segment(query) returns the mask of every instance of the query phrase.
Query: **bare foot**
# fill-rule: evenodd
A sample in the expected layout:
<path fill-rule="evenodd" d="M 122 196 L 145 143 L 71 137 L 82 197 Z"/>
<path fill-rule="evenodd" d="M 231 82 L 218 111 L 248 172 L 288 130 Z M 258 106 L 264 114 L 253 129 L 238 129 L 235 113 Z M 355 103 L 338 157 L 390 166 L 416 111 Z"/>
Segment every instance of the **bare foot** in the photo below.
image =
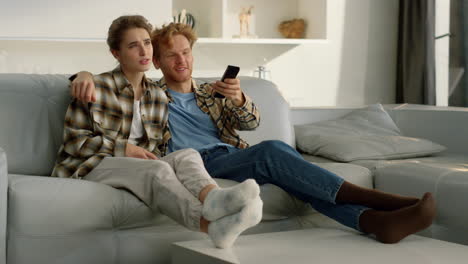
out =
<path fill-rule="evenodd" d="M 431 193 L 425 193 L 421 200 L 415 204 L 395 211 L 383 211 L 369 210 L 364 212 L 361 218 L 361 226 L 364 232 L 375 234 L 378 241 L 385 243 L 396 243 L 408 236 L 424 229 L 431 225 L 436 214 L 436 205 Z"/>

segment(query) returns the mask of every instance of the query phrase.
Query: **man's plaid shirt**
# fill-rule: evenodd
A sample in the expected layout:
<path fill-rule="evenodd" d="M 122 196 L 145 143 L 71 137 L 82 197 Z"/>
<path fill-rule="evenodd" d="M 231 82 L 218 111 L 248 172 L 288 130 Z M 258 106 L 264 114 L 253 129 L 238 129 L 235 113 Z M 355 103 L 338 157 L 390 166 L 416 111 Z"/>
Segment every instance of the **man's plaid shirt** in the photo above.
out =
<path fill-rule="evenodd" d="M 245 102 L 242 106 L 236 107 L 231 100 L 214 98 L 214 91 L 209 83 L 204 83 L 199 86 L 195 80 L 192 80 L 192 89 L 195 94 L 197 104 L 200 109 L 211 117 L 212 120 L 218 129 L 218 135 L 223 142 L 239 148 L 246 148 L 250 145 L 240 137 L 235 130 L 253 130 L 258 127 L 260 120 L 260 115 L 255 104 L 250 97 L 244 94 Z M 167 85 L 164 78 L 162 78 L 159 83 L 160 87 L 166 92 L 170 102 L 172 102 L 172 99 L 169 93 L 167 93 Z"/>
<path fill-rule="evenodd" d="M 112 71 L 95 76 L 94 81 L 96 89 L 96 102 L 87 104 L 77 100 L 73 100 L 68 108 L 65 118 L 64 142 L 60 148 L 52 176 L 79 178 L 83 177 L 99 164 L 104 157 L 125 157 L 125 149 L 130 132 L 133 115 L 134 92 L 131 85 L 124 76 L 119 67 Z M 250 98 L 245 94 L 246 102 L 242 107 L 235 107 L 230 100 L 220 100 L 213 97 L 213 91 L 209 84 L 203 84 L 199 86 L 193 80 L 193 87 L 199 108 L 209 115 L 218 128 L 220 139 L 224 142 L 240 148 L 248 148 L 248 143 L 241 139 L 235 130 L 253 130 L 259 125 L 259 114 L 256 107 Z M 167 88 L 164 78 L 158 83 L 144 77 L 143 82 L 144 92 L 141 99 L 141 115 L 145 133 L 144 138 L 138 145 L 160 157 L 166 154 L 168 143 L 171 137 L 168 125 L 168 104 L 172 99 L 167 92 Z"/>

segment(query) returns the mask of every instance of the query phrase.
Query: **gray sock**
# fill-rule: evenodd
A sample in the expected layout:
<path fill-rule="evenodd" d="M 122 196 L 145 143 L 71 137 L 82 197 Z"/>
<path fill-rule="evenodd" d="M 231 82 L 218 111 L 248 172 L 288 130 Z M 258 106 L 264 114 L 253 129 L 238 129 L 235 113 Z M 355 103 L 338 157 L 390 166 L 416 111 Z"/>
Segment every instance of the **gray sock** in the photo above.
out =
<path fill-rule="evenodd" d="M 257 183 L 252 178 L 245 181 L 229 188 L 219 188 L 211 190 L 206 197 L 203 204 L 202 216 L 209 221 L 214 221 L 222 217 L 239 212 L 248 202 L 259 197 L 260 189 Z"/>
<path fill-rule="evenodd" d="M 221 218 L 215 221 L 210 223 L 208 227 L 208 234 L 216 247 L 221 248 L 228 248 L 232 246 L 232 245 L 240 234 L 247 229 L 256 225 L 261 221 L 262 215 L 262 211 L 263 203 L 259 196 L 256 199 L 252 200 L 239 212 L 235 214 L 229 215 Z"/>

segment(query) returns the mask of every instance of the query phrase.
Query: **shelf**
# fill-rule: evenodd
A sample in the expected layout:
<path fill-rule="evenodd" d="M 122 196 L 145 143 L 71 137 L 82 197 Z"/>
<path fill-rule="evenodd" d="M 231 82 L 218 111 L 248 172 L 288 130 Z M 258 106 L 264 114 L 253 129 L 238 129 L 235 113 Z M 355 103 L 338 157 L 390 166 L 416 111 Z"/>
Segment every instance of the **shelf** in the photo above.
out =
<path fill-rule="evenodd" d="M 221 44 L 280 45 L 322 44 L 327 43 L 327 0 L 196 0 L 167 0 L 169 9 L 176 15 L 181 9 L 185 9 L 195 17 L 196 22 L 195 31 L 199 39 L 198 44 Z M 5 33 L 4 37 L 0 35 L 0 40 L 68 43 L 96 43 L 100 45 L 107 42 L 102 33 L 94 34 L 76 34 L 76 38 L 69 32 L 62 37 L 56 32 L 51 32 L 43 37 L 32 31 L 21 33 Z M 307 24 L 304 33 L 304 38 L 298 39 L 283 38 L 277 28 L 282 21 L 289 20 L 294 18 L 304 18 Z M 242 9 L 254 6 L 250 19 L 250 33 L 259 37 L 257 38 L 232 38 L 240 34 L 239 14 Z"/>
<path fill-rule="evenodd" d="M 236 39 L 220 38 L 199 38 L 197 43 L 202 43 L 211 44 L 209 43 L 218 44 L 288 44 L 292 45 L 307 44 L 313 43 L 320 44 L 328 43 L 328 41 L 324 39 L 291 39 L 269 38 L 260 38 L 254 39 L 240 38 Z"/>
<path fill-rule="evenodd" d="M 327 40 L 321 39 L 290 39 L 270 38 L 262 39 L 264 38 L 251 39 L 241 38 L 237 39 L 219 38 L 199 38 L 197 43 L 204 44 L 271 44 L 294 45 L 315 43 L 316 44 L 323 44 L 327 43 Z M 107 41 L 103 38 L 49 38 L 27 37 L 0 37 L 0 40 L 17 41 L 28 41 L 51 42 L 71 42 L 104 43 Z"/>
<path fill-rule="evenodd" d="M 245 43 L 250 44 L 254 43 L 265 44 L 300 44 L 308 42 L 294 40 L 283 40 L 282 35 L 277 29 L 279 24 L 285 21 L 301 18 L 305 20 L 306 26 L 304 33 L 304 39 L 313 41 L 327 39 L 327 4 L 326 0 L 199 0 L 195 1 L 191 0 L 172 0 L 173 15 L 179 14 L 180 10 L 184 9 L 194 17 L 196 22 L 195 31 L 200 38 L 206 38 L 211 39 L 204 43 Z M 230 41 L 231 37 L 240 34 L 240 29 L 239 14 L 248 7 L 253 7 L 252 12 L 249 16 L 249 33 L 259 37 L 260 41 L 250 40 L 237 40 Z"/>

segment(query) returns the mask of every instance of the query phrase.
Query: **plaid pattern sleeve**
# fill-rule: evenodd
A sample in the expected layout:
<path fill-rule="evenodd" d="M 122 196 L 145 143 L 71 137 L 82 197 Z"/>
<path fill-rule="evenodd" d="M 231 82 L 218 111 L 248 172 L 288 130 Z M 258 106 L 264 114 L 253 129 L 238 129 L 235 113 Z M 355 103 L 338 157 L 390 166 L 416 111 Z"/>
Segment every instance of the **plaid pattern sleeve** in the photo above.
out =
<path fill-rule="evenodd" d="M 238 107 L 233 104 L 231 100 L 226 100 L 225 104 L 228 110 L 226 114 L 230 116 L 229 121 L 230 119 L 230 124 L 234 129 L 239 130 L 253 130 L 258 127 L 260 120 L 260 115 L 255 104 L 253 102 L 251 98 L 245 94 L 244 95 L 246 100 L 243 106 Z"/>
<path fill-rule="evenodd" d="M 79 178 L 84 176 L 92 170 L 104 157 L 113 156 L 115 141 L 105 135 L 97 133 L 93 130 L 93 122 L 90 110 L 87 104 L 82 103 L 75 99 L 69 106 L 65 117 L 64 128 L 64 141 L 59 151 L 57 159 L 56 165 L 51 176 L 64 177 L 68 177 Z"/>
<path fill-rule="evenodd" d="M 109 155 L 113 155 L 114 147 L 114 140 L 106 136 L 105 134 L 97 133 L 93 130 L 93 125 L 88 106 L 76 100 L 74 100 L 69 107 L 65 117 L 64 134 L 64 151 L 73 156 L 79 158 L 88 158 L 98 153 Z"/>
<path fill-rule="evenodd" d="M 96 102 L 89 105 L 74 99 L 69 106 L 66 115 L 64 125 L 64 141 L 59 151 L 56 163 L 52 176 L 63 177 L 82 178 L 100 163 L 103 158 L 115 156 L 125 156 L 126 143 L 130 133 L 133 112 L 134 96 L 132 87 L 118 67 L 113 71 L 94 76 L 94 81 L 96 89 Z M 156 83 L 144 77 L 143 83 L 145 91 L 141 99 L 142 120 L 145 128 L 145 139 L 139 146 L 159 156 L 161 155 L 160 147 L 163 136 L 163 128 L 167 122 L 167 99 L 165 94 Z"/>
<path fill-rule="evenodd" d="M 250 145 L 245 140 L 241 139 L 236 130 L 253 130 L 259 126 L 260 122 L 260 114 L 256 106 L 250 97 L 244 94 L 246 100 L 243 106 L 238 107 L 233 104 L 231 100 L 225 99 L 218 99 L 213 96 L 213 90 L 209 84 L 205 83 L 198 86 L 194 80 L 193 85 L 197 98 L 197 103 L 201 110 L 210 115 L 213 121 L 218 128 L 220 139 L 224 142 L 239 148 L 246 148 Z"/>

